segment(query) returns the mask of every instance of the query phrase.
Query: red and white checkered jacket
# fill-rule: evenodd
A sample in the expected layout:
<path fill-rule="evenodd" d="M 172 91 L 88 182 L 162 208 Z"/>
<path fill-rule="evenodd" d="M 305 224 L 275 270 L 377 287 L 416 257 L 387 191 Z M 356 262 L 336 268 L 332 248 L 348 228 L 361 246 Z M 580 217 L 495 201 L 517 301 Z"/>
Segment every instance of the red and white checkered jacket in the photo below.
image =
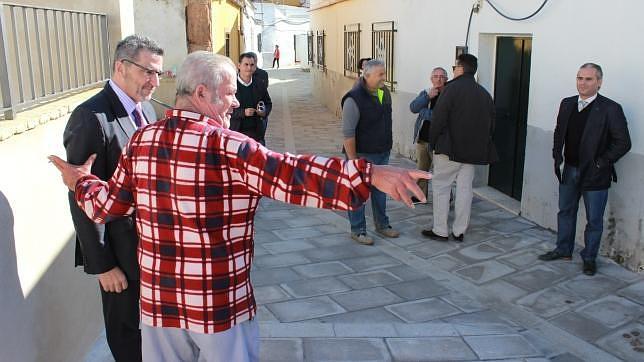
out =
<path fill-rule="evenodd" d="M 138 257 L 140 265 L 141 319 L 146 325 L 158 327 L 175 327 L 202 333 L 213 333 L 226 330 L 237 324 L 253 318 L 256 308 L 250 277 L 253 252 L 254 216 L 261 196 L 303 206 L 344 210 L 357 208 L 369 197 L 371 164 L 363 160 L 345 161 L 341 159 L 312 156 L 297 156 L 272 152 L 246 136 L 223 128 L 215 121 L 205 116 L 181 110 L 169 110 L 164 119 L 146 127 L 136 133 L 125 148 L 113 177 L 107 183 L 91 175 L 78 180 L 75 192 L 77 202 L 92 220 L 101 223 L 136 212 L 136 220 L 139 237 Z"/>

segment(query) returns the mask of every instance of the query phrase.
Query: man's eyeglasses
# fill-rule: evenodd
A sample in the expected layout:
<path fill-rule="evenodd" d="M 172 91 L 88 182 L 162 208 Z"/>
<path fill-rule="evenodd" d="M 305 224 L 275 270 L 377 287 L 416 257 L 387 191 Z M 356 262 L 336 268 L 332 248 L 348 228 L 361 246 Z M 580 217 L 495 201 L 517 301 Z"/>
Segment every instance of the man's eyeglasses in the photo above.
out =
<path fill-rule="evenodd" d="M 155 76 L 155 74 L 158 78 L 162 78 L 164 71 L 159 71 L 145 67 L 135 62 L 128 59 L 121 59 L 122 62 L 126 62 L 134 65 L 139 68 L 143 70 L 146 76 L 146 77 L 151 78 Z"/>
<path fill-rule="evenodd" d="M 463 67 L 461 65 L 456 65 L 452 66 L 453 72 L 456 68 Z"/>

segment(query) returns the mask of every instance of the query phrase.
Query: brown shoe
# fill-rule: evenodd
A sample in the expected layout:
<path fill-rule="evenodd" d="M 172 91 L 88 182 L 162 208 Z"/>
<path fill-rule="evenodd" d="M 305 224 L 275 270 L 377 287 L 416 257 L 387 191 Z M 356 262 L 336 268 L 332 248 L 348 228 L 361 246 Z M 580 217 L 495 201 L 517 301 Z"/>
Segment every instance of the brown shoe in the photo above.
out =
<path fill-rule="evenodd" d="M 382 235 L 389 238 L 398 238 L 400 235 L 401 234 L 390 226 L 387 226 L 387 227 L 379 229 L 376 229 L 376 233 L 377 232 Z"/>
<path fill-rule="evenodd" d="M 357 234 L 355 233 L 351 233 L 351 237 L 352 239 L 360 244 L 365 245 L 373 245 L 374 243 L 373 239 L 368 236 L 364 233 Z"/>

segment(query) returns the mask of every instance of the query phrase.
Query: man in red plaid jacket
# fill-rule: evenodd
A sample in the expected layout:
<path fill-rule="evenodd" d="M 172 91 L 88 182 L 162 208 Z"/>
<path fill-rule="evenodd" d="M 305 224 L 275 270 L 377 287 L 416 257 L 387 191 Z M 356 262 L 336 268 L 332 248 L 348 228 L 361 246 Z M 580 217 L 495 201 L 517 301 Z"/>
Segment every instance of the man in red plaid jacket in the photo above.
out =
<path fill-rule="evenodd" d="M 101 223 L 136 212 L 139 247 L 143 360 L 149 361 L 170 360 L 193 361 L 257 361 L 259 346 L 258 326 L 254 319 L 256 308 L 250 276 L 253 251 L 254 213 L 262 196 L 302 206 L 346 210 L 357 208 L 367 199 L 372 185 L 411 206 L 410 193 L 421 199 L 425 196 L 415 183 L 418 178 L 430 178 L 426 172 L 373 165 L 361 159 L 348 161 L 316 156 L 297 156 L 272 152 L 246 136 L 227 129 L 231 111 L 240 104 L 235 100 L 236 77 L 234 64 L 228 58 L 206 52 L 193 52 L 186 58 L 177 75 L 177 100 L 175 109 L 168 111 L 165 118 L 136 132 L 124 149 L 115 173 L 109 182 L 102 181 L 89 173 L 93 156 L 82 166 L 71 166 L 55 156 L 49 157 L 62 173 L 65 184 L 74 191 L 78 204 L 93 221 Z"/>

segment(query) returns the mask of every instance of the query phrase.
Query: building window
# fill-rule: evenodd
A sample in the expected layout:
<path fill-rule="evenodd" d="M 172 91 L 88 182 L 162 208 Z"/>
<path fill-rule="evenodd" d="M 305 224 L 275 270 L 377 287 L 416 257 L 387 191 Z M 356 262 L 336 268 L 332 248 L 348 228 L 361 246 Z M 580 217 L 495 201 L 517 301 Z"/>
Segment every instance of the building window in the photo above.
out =
<path fill-rule="evenodd" d="M 308 62 L 311 66 L 314 62 L 314 35 L 312 31 L 309 31 L 307 35 L 308 55 Z"/>
<path fill-rule="evenodd" d="M 257 46 L 258 52 L 262 52 L 262 35 L 261 33 L 257 35 Z"/>
<path fill-rule="evenodd" d="M 230 57 L 230 33 L 228 32 L 226 33 L 225 34 L 225 56 Z"/>
<path fill-rule="evenodd" d="M 358 22 L 357 24 L 344 25 L 344 75 L 351 77 L 359 77 L 359 66 L 358 62 L 360 58 L 360 25 Z"/>
<path fill-rule="evenodd" d="M 325 55 L 325 39 L 326 35 L 324 31 L 320 31 L 322 32 L 317 32 L 317 62 L 318 68 L 322 70 L 326 70 Z"/>
<path fill-rule="evenodd" d="M 373 58 L 384 62 L 386 67 L 386 79 L 385 83 L 392 92 L 396 84 L 394 77 L 394 36 L 397 31 L 394 26 L 394 22 L 378 22 L 376 23 L 372 23 L 372 54 Z"/>

